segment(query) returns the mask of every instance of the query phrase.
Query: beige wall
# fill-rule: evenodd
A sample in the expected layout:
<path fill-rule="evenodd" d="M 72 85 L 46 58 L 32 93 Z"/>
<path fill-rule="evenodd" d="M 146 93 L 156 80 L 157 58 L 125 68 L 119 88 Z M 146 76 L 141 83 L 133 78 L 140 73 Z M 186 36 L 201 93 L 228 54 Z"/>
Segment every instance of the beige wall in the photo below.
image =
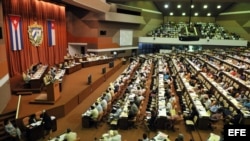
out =
<path fill-rule="evenodd" d="M 3 14 L 2 5 L 2 1 L 0 1 L 0 26 L 2 29 L 3 39 L 0 39 L 0 67 L 1 65 L 0 74 L 0 107 L 0 113 L 2 113 L 2 112 L 8 103 L 9 100 L 11 96 L 10 87 L 8 71 L 8 66 L 6 54 L 6 48 L 4 40 L 5 38 L 4 33 Z"/>
<path fill-rule="evenodd" d="M 131 46 L 137 46 L 138 44 L 138 37 L 147 35 L 145 34 L 163 23 L 163 19 L 161 14 L 155 13 L 148 11 L 143 11 L 142 10 L 141 15 L 146 23 L 145 24 L 131 23 L 127 23 L 115 21 L 109 21 L 101 20 L 97 19 L 98 16 L 100 17 L 101 16 L 90 12 L 86 12 L 86 14 L 81 14 L 84 15 L 80 17 L 73 11 L 71 10 L 66 13 L 67 19 L 67 29 L 69 42 L 81 42 L 88 43 L 87 48 L 92 49 L 108 48 L 113 47 L 113 48 L 118 47 L 119 49 L 119 33 L 120 29 L 128 29 L 133 30 L 133 45 Z M 100 30 L 106 31 L 106 35 L 100 35 Z"/>
<path fill-rule="evenodd" d="M 224 13 L 224 15 L 221 15 L 216 18 L 216 23 L 217 23 L 224 27 L 228 30 L 228 32 L 239 34 L 241 37 L 249 41 L 250 41 L 250 11 L 250 3 L 242 3 L 234 5 L 231 9 L 229 9 Z M 246 12 L 247 11 L 249 12 Z"/>

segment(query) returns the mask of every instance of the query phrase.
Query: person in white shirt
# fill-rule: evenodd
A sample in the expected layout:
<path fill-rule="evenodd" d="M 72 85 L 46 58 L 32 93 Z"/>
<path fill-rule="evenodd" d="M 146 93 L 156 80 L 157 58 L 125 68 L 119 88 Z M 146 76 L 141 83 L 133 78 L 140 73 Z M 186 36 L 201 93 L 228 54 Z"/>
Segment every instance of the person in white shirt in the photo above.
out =
<path fill-rule="evenodd" d="M 19 128 L 14 126 L 11 122 L 10 120 L 5 120 L 4 123 L 5 127 L 5 131 L 15 139 L 21 139 L 21 132 Z"/>
<path fill-rule="evenodd" d="M 99 113 L 103 113 L 103 108 L 100 103 L 96 102 L 95 101 L 95 106 Z"/>
<path fill-rule="evenodd" d="M 107 110 L 107 102 L 104 96 L 101 98 L 101 105 L 104 111 Z"/>
<path fill-rule="evenodd" d="M 170 111 L 171 109 L 172 111 L 172 103 L 168 100 L 166 100 L 167 104 L 166 105 L 166 110 Z"/>
<path fill-rule="evenodd" d="M 122 141 L 122 137 L 118 132 L 117 130 L 114 130 L 113 133 L 110 134 L 110 138 L 109 141 Z"/>
<path fill-rule="evenodd" d="M 67 141 L 75 141 L 79 140 L 77 137 L 77 133 L 76 132 L 72 132 L 71 129 L 68 128 L 65 134 L 64 140 L 65 139 Z"/>
<path fill-rule="evenodd" d="M 206 109 L 210 109 L 211 105 L 211 100 L 207 97 L 205 97 L 203 102 Z"/>

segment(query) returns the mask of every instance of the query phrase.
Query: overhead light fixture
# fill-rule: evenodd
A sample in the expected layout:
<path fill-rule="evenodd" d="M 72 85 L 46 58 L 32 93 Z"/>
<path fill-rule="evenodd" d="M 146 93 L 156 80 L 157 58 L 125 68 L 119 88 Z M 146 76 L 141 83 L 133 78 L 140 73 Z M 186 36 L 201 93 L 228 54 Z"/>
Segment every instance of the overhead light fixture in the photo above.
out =
<path fill-rule="evenodd" d="M 221 5 L 217 5 L 217 9 L 220 9 L 221 7 Z"/>
<path fill-rule="evenodd" d="M 182 16 L 185 16 L 187 14 L 184 12 L 183 11 Z"/>
<path fill-rule="evenodd" d="M 211 16 L 211 13 L 207 13 L 207 16 Z"/>
<path fill-rule="evenodd" d="M 191 25 L 191 16 L 192 10 L 191 6 L 192 4 L 192 0 L 190 0 L 189 16 L 189 25 L 184 27 L 182 30 L 183 31 L 185 31 L 179 35 L 179 40 L 182 41 L 199 41 L 200 37 L 199 37 L 195 26 L 193 25 Z M 182 14 L 183 16 L 183 13 Z"/>
<path fill-rule="evenodd" d="M 177 5 L 177 8 L 181 8 L 181 5 Z"/>
<path fill-rule="evenodd" d="M 175 14 L 172 12 L 170 12 L 170 16 L 173 16 Z"/>
<path fill-rule="evenodd" d="M 198 16 L 199 15 L 196 11 L 196 13 L 194 13 L 194 16 Z"/>
<path fill-rule="evenodd" d="M 206 9 L 208 8 L 208 5 L 204 5 L 203 8 Z"/>
<path fill-rule="evenodd" d="M 166 4 L 165 3 L 164 8 L 168 8 L 169 6 L 170 5 Z"/>
<path fill-rule="evenodd" d="M 194 5 L 191 5 L 191 8 L 194 8 Z"/>

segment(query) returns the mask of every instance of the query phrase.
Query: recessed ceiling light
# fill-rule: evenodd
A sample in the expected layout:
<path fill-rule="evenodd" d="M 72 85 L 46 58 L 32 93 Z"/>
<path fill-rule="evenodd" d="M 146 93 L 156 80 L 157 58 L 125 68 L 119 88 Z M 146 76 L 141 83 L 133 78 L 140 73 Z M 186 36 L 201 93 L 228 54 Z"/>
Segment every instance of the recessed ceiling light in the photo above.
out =
<path fill-rule="evenodd" d="M 221 7 L 221 5 L 217 5 L 217 9 L 220 9 Z"/>
<path fill-rule="evenodd" d="M 196 16 L 200 15 L 196 12 L 196 13 L 193 14 Z"/>
<path fill-rule="evenodd" d="M 194 8 L 194 5 L 192 3 L 191 8 Z"/>
<path fill-rule="evenodd" d="M 184 12 L 183 11 L 182 16 L 185 16 L 187 14 Z"/>
<path fill-rule="evenodd" d="M 211 16 L 211 13 L 207 13 L 207 16 Z"/>
<path fill-rule="evenodd" d="M 164 8 L 168 8 L 169 7 L 167 3 L 166 5 L 165 3 Z"/>
<path fill-rule="evenodd" d="M 208 5 L 204 5 L 203 8 L 206 9 L 207 9 Z"/>
<path fill-rule="evenodd" d="M 170 16 L 173 16 L 175 14 L 172 12 L 170 12 Z"/>
<path fill-rule="evenodd" d="M 177 8 L 181 8 L 181 5 L 177 5 Z"/>

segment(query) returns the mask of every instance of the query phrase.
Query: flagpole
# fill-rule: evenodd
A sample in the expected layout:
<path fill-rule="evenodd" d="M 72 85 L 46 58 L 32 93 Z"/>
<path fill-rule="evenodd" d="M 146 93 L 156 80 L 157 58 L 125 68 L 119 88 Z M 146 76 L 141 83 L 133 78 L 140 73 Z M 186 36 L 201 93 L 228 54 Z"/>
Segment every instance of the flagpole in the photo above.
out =
<path fill-rule="evenodd" d="M 39 62 L 37 63 L 40 63 L 40 57 L 38 49 L 39 46 L 35 46 L 37 49 L 38 60 Z"/>

